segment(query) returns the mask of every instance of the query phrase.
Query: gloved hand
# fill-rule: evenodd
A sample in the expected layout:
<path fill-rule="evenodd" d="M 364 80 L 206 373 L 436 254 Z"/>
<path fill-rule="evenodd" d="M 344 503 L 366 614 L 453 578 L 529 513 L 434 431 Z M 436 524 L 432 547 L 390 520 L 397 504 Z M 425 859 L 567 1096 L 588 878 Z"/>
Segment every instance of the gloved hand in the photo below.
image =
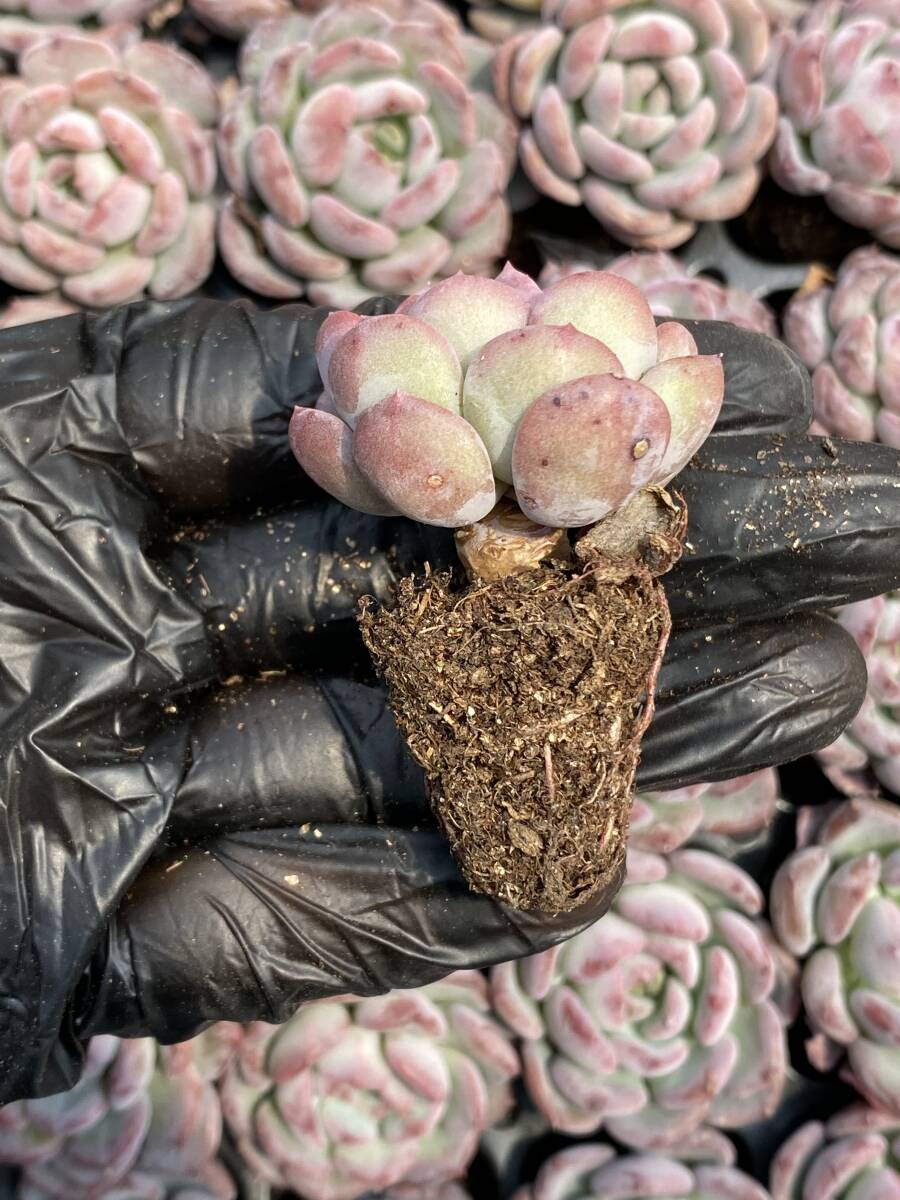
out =
<path fill-rule="evenodd" d="M 512 912 L 466 889 L 431 818 L 422 774 L 407 755 L 353 623 L 360 594 L 386 597 L 398 575 L 452 560 L 448 532 L 362 516 L 316 494 L 290 455 L 286 433 L 292 406 L 314 402 L 319 385 L 311 347 L 323 314 L 295 305 L 262 314 L 245 303 L 194 302 L 130 308 L 11 330 L 0 337 L 0 830 L 0 1101 L 63 1089 L 77 1078 L 83 1041 L 99 1031 L 181 1040 L 215 1018 L 281 1020 L 311 997 L 419 985 L 453 970 L 527 955 L 567 936 L 603 914 L 610 896 L 559 918 Z M 809 386 L 805 372 L 783 347 L 758 335 L 711 323 L 690 325 L 702 351 L 726 354 L 727 399 L 717 433 L 678 482 L 690 505 L 689 551 L 667 582 L 676 626 L 660 681 L 657 715 L 646 739 L 639 785 L 664 787 L 737 774 L 824 746 L 848 723 L 864 695 L 865 671 L 853 640 L 816 609 L 886 590 L 900 582 L 900 459 L 887 447 L 808 440 Z"/>

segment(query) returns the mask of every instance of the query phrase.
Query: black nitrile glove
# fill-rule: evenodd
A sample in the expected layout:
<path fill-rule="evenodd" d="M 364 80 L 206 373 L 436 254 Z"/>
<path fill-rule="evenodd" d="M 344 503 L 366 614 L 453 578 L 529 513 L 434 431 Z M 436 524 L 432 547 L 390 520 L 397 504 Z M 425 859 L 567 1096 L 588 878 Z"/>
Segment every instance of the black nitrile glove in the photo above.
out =
<path fill-rule="evenodd" d="M 323 313 L 293 305 L 261 314 L 245 303 L 197 302 L 133 307 L 12 330 L 0 337 L 0 797 L 0 1101 L 63 1089 L 77 1078 L 83 1041 L 98 1031 L 181 1040 L 216 1018 L 282 1020 L 311 997 L 421 985 L 453 970 L 527 955 L 569 935 L 603 914 L 609 895 L 560 918 L 514 912 L 466 889 L 431 818 L 423 779 L 394 726 L 353 622 L 359 595 L 388 596 L 396 577 L 454 557 L 449 532 L 356 514 L 314 492 L 290 455 L 286 434 L 292 406 L 312 403 L 319 389 L 312 346 Z M 724 352 L 729 383 L 719 430 L 678 482 L 690 505 L 689 552 L 667 580 L 676 626 L 661 677 L 657 715 L 646 738 L 640 785 L 662 787 L 733 775 L 798 756 L 830 742 L 853 716 L 864 694 L 865 669 L 852 639 L 816 609 L 891 589 L 900 581 L 900 458 L 886 447 L 805 439 L 810 412 L 807 374 L 782 346 L 759 335 L 715 323 L 691 326 L 702 352 Z"/>

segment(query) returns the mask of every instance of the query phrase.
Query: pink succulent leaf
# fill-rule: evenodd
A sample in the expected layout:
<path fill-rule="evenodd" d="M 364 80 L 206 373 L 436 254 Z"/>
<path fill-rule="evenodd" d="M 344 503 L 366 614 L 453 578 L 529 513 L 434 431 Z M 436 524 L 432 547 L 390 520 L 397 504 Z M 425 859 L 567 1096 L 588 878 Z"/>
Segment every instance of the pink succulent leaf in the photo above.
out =
<path fill-rule="evenodd" d="M 670 438 L 668 414 L 656 394 L 634 382 L 607 374 L 586 376 L 545 392 L 526 409 L 515 434 L 511 462 L 513 479 L 520 508 L 534 521 L 552 526 L 575 527 L 590 524 L 618 508 L 659 473 Z"/>
<path fill-rule="evenodd" d="M 244 203 L 232 208 L 251 236 L 269 220 L 303 240 L 305 252 L 287 255 L 285 237 L 271 227 L 263 245 L 279 271 L 295 276 L 297 288 L 314 300 L 340 292 L 345 299 L 352 294 L 410 293 L 459 269 L 486 273 L 509 237 L 511 217 L 504 196 L 512 166 L 512 125 L 473 77 L 478 61 L 486 57 L 464 35 L 459 20 L 428 0 L 380 0 L 376 8 L 354 0 L 348 5 L 326 5 L 314 20 L 298 14 L 261 22 L 248 37 L 241 54 L 242 90 L 229 106 L 220 125 L 219 144 L 228 181 Z M 246 254 L 235 253 L 236 233 L 224 224 L 222 252 L 242 283 L 267 294 L 284 294 L 277 272 L 271 280 Z M 344 272 L 336 273 L 328 265 L 336 256 L 346 261 Z"/>
<path fill-rule="evenodd" d="M 496 336 L 523 327 L 528 323 L 529 307 L 528 300 L 519 290 L 506 284 L 502 279 L 492 280 L 458 274 L 450 279 L 435 285 L 413 299 L 405 311 L 437 329 L 448 340 L 455 351 L 464 370 L 468 367 L 472 356 Z"/>
<path fill-rule="evenodd" d="M 668 409 L 671 422 L 671 435 L 666 453 L 659 467 L 657 479 L 665 483 L 682 469 L 705 441 L 716 422 L 724 399 L 724 369 L 719 356 L 695 356 L 667 359 L 647 371 L 642 377 L 641 382 L 660 397 Z"/>
<path fill-rule="evenodd" d="M 290 445 L 301 467 L 324 490 L 350 507 L 371 514 L 385 516 L 398 515 L 398 510 L 373 486 L 355 463 L 352 450 L 352 430 L 339 418 L 317 408 L 313 409 L 296 408 L 290 423 Z"/>

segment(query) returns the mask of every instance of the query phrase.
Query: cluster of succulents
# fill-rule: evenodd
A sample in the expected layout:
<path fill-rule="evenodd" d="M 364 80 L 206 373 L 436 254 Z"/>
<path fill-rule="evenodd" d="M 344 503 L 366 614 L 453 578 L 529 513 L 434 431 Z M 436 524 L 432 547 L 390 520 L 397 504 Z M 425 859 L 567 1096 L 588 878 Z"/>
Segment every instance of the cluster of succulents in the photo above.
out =
<path fill-rule="evenodd" d="M 817 423 L 826 432 L 858 440 L 879 440 L 900 449 L 900 258 L 868 245 L 850 254 L 842 263 L 833 284 L 825 282 L 797 293 L 786 306 L 783 319 L 784 338 L 812 373 Z"/>
<path fill-rule="evenodd" d="M 778 801 L 779 784 L 777 772 L 774 767 L 722 782 L 696 784 L 673 790 L 636 793 L 633 802 L 628 846 L 651 853 L 666 854 L 691 841 L 711 837 L 717 839 L 741 839 L 765 830 L 773 819 Z"/>
<path fill-rule="evenodd" d="M 833 211 L 847 222 L 868 229 L 883 244 L 900 248 L 900 110 L 896 48 L 900 25 L 900 10 L 893 0 L 818 0 L 783 50 L 778 67 L 779 122 L 771 157 L 771 171 L 782 188 L 803 195 L 823 195 Z"/>
<path fill-rule="evenodd" d="M 690 5 L 666 0 L 650 5 L 631 1 L 603 8 L 570 0 L 554 0 L 544 5 L 542 26 L 516 34 L 501 46 L 495 59 L 495 89 L 500 100 L 521 124 L 519 150 L 521 165 L 536 189 L 561 204 L 586 207 L 609 232 L 630 246 L 667 250 L 688 240 L 699 221 L 730 218 L 747 208 L 759 185 L 762 161 L 774 139 L 777 117 L 776 95 L 762 77 L 768 62 L 770 40 L 767 16 L 754 0 L 735 5 L 719 0 Z"/>
<path fill-rule="evenodd" d="M 619 1155 L 608 1145 L 583 1143 L 557 1152 L 543 1164 L 533 1185 L 522 1187 L 512 1200 L 648 1200 L 654 1197 L 664 1197 L 673 1200 L 770 1200 L 764 1188 L 726 1160 L 688 1165 L 673 1158 L 656 1155 Z"/>
<path fill-rule="evenodd" d="M 57 291 L 77 305 L 100 306 L 126 302 L 144 294 L 166 299 L 187 295 L 203 282 L 211 270 L 215 251 L 215 212 L 211 196 L 216 177 L 213 130 L 218 114 L 218 97 L 210 78 L 195 59 L 162 43 L 138 42 L 121 51 L 102 39 L 59 33 L 30 47 L 19 59 L 17 74 L 0 79 L 0 156 L 3 160 L 0 202 L 0 277 L 15 288 L 38 293 Z"/>
<path fill-rule="evenodd" d="M 114 1197 L 132 1197 L 136 1200 L 162 1200 L 182 1194 L 196 1198 L 207 1195 L 213 1200 L 235 1200 L 235 1182 L 217 1158 L 222 1132 L 221 1104 L 213 1082 L 230 1054 L 232 1038 L 226 1025 L 172 1052 L 159 1047 L 152 1039 L 121 1040 L 107 1036 L 94 1037 L 89 1044 L 82 1078 L 70 1092 L 44 1099 L 18 1101 L 0 1109 L 0 1161 L 22 1168 L 18 1195 L 24 1200 L 104 1200 Z"/>
<path fill-rule="evenodd" d="M 327 492 L 360 511 L 403 515 L 427 524 L 460 527 L 484 519 L 511 484 L 520 509 L 540 526 L 571 527 L 592 523 L 622 505 L 641 488 L 668 481 L 683 467 L 712 429 L 723 399 L 723 373 L 720 358 L 700 355 L 689 332 L 673 321 L 657 326 L 638 288 L 618 276 L 597 272 L 573 275 L 543 290 L 532 280 L 509 267 L 495 280 L 460 274 L 407 299 L 394 314 L 364 317 L 344 310 L 331 314 L 321 326 L 316 350 L 325 390 L 314 409 L 296 409 L 291 422 L 291 444 L 302 467 Z"/>
<path fill-rule="evenodd" d="M 567 943 L 527 959 L 494 967 L 491 978 L 494 1006 L 520 1038 L 524 1079 L 531 1098 L 555 1128 L 574 1134 L 603 1129 L 628 1147 L 653 1152 L 702 1147 L 710 1137 L 707 1127 L 734 1128 L 773 1113 L 783 1089 L 787 1058 L 785 1025 L 790 1009 L 791 982 L 760 915 L 765 899 L 755 882 L 740 867 L 708 851 L 687 848 L 664 857 L 630 850 L 625 884 L 606 916 Z"/>
<path fill-rule="evenodd" d="M 655 316 L 681 319 L 720 320 L 773 336 L 777 333 L 775 315 L 767 303 L 738 287 L 723 285 L 708 275 L 690 273 L 677 257 L 664 251 L 634 251 L 613 259 L 602 269 L 626 278 L 639 287 Z M 597 268 L 595 264 L 574 260 L 560 261 L 550 260 L 539 275 L 543 287 L 569 275 Z"/>
<path fill-rule="evenodd" d="M 220 161 L 231 192 L 220 215 L 220 248 L 229 269 L 246 287 L 275 298 L 308 295 L 313 302 L 350 307 L 373 295 L 410 292 L 455 271 L 486 272 L 505 249 L 510 234 L 510 215 L 505 193 L 513 163 L 514 133 L 490 95 L 471 79 L 481 57 L 464 38 L 449 12 L 424 0 L 379 0 L 378 4 L 352 3 L 332 6 L 313 20 L 301 15 L 260 25 L 248 39 L 241 53 L 242 86 L 223 117 L 219 132 Z"/>
<path fill-rule="evenodd" d="M 285 1026 L 247 1025 L 221 1085 L 223 1111 L 246 1162 L 260 1177 L 276 1186 L 296 1188 L 308 1200 L 353 1200 L 364 1193 L 406 1183 L 424 1188 L 429 1196 L 463 1172 L 475 1152 L 481 1131 L 504 1116 L 513 1101 L 510 1083 L 520 1070 L 512 1039 L 490 1013 L 486 981 L 478 971 L 460 971 L 431 986 L 365 999 L 347 997 L 305 1005 Z"/>
<path fill-rule="evenodd" d="M 885 801 L 855 798 L 828 809 L 803 809 L 798 822 L 798 849 L 780 866 L 772 885 L 770 908 L 774 930 L 783 947 L 803 961 L 801 988 L 804 1012 L 813 1032 L 806 1047 L 811 1062 L 821 1070 L 831 1069 L 846 1056 L 847 1068 L 855 1086 L 874 1105 L 900 1115 L 900 835 L 900 809 Z"/>

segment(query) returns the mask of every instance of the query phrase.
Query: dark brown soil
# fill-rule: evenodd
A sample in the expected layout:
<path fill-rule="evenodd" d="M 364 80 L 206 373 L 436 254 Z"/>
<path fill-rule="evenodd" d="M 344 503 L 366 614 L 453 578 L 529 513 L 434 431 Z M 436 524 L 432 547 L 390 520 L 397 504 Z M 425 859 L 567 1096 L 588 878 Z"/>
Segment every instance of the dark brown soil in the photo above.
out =
<path fill-rule="evenodd" d="M 366 605 L 360 618 L 364 641 L 390 688 L 391 704 L 412 753 L 430 777 L 433 806 L 469 885 L 517 908 L 555 913 L 575 908 L 610 881 L 623 859 L 640 738 L 652 712 L 653 686 L 670 627 L 662 588 L 645 569 L 623 579 L 602 568 L 555 563 L 491 582 L 461 587 L 446 574 L 402 581 L 392 610 Z"/>

